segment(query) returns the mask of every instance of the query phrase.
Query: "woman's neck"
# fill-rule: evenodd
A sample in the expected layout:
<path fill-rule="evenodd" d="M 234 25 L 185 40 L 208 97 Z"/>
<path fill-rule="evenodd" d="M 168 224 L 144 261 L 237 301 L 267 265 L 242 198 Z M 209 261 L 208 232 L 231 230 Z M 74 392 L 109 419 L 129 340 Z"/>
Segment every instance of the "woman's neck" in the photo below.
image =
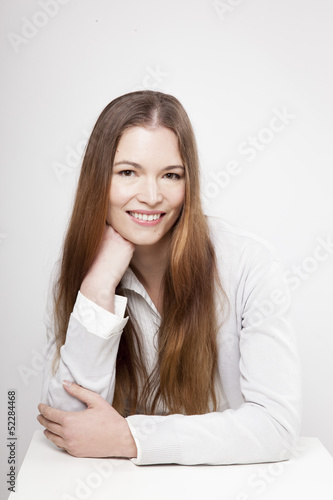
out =
<path fill-rule="evenodd" d="M 136 246 L 130 265 L 130 266 L 137 277 L 145 288 L 155 305 L 158 311 L 161 312 L 163 293 L 162 284 L 166 266 L 168 250 L 169 250 L 170 239 L 169 237 L 160 241 L 156 245 L 146 246 Z"/>

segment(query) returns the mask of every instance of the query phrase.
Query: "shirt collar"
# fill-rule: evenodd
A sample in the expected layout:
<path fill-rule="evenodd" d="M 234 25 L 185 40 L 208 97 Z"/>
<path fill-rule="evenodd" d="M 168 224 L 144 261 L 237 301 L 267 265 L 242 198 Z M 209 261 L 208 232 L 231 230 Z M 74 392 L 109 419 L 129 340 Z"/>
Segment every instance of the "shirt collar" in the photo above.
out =
<path fill-rule="evenodd" d="M 160 313 L 157 311 L 156 307 L 146 290 L 133 271 L 130 267 L 128 267 L 122 278 L 121 283 L 121 288 L 125 290 L 130 290 L 142 296 L 157 315 L 160 317 Z"/>

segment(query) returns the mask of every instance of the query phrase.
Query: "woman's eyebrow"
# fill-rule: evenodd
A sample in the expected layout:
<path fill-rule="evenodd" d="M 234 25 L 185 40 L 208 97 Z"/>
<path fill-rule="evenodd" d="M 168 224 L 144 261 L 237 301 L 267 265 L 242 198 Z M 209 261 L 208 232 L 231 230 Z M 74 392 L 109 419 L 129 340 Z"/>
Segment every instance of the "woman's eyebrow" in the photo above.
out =
<path fill-rule="evenodd" d="M 182 165 L 171 165 L 166 167 L 165 167 L 161 170 L 166 171 L 172 169 L 180 169 L 185 170 L 185 167 Z"/>
<path fill-rule="evenodd" d="M 135 162 L 124 160 L 122 160 L 115 163 L 114 163 L 113 167 L 123 164 L 124 165 L 129 165 L 134 167 L 138 169 L 142 169 L 143 167 L 139 164 Z M 172 169 L 180 169 L 185 170 L 184 166 L 182 165 L 172 165 L 165 167 L 162 170 L 162 171 L 166 171 Z"/>
<path fill-rule="evenodd" d="M 119 161 L 113 164 L 114 167 L 122 164 L 129 165 L 139 169 L 142 168 L 140 164 L 131 161 L 121 160 L 123 161 Z"/>

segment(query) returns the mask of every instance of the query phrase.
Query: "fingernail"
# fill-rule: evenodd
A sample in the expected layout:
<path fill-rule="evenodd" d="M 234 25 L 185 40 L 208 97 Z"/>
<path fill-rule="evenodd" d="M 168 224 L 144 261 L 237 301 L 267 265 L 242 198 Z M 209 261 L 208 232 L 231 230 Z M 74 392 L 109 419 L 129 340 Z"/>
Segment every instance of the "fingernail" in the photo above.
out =
<path fill-rule="evenodd" d="M 63 383 L 64 386 L 69 387 L 72 385 L 72 382 L 70 382 L 66 380 L 64 380 Z"/>

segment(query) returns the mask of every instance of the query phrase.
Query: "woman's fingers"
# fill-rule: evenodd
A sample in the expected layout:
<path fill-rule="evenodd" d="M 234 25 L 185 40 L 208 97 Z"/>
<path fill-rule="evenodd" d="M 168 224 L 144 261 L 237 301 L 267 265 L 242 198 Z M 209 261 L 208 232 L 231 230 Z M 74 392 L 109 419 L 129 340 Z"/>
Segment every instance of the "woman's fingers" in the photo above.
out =
<path fill-rule="evenodd" d="M 67 451 L 65 447 L 65 443 L 62 437 L 59 436 L 53 433 L 46 429 L 44 430 L 44 434 L 48 440 L 49 440 L 59 448 L 63 450 Z"/>
<path fill-rule="evenodd" d="M 62 426 L 59 424 L 51 421 L 46 418 L 41 414 L 40 413 L 37 417 L 38 422 L 43 426 L 45 427 L 45 429 L 49 431 L 55 435 L 62 437 Z"/>
<path fill-rule="evenodd" d="M 68 415 L 69 412 L 68 412 L 54 408 L 42 403 L 41 402 L 38 406 L 38 411 L 39 409 L 40 414 L 48 420 L 59 424 L 62 425 L 64 417 L 64 416 Z"/>
<path fill-rule="evenodd" d="M 104 235 L 93 262 L 84 279 L 81 285 L 81 293 L 90 299 L 96 302 L 98 297 L 103 290 L 104 296 L 114 292 L 130 263 L 134 252 L 134 245 L 123 237 L 110 226 L 105 226 L 105 230 Z"/>

